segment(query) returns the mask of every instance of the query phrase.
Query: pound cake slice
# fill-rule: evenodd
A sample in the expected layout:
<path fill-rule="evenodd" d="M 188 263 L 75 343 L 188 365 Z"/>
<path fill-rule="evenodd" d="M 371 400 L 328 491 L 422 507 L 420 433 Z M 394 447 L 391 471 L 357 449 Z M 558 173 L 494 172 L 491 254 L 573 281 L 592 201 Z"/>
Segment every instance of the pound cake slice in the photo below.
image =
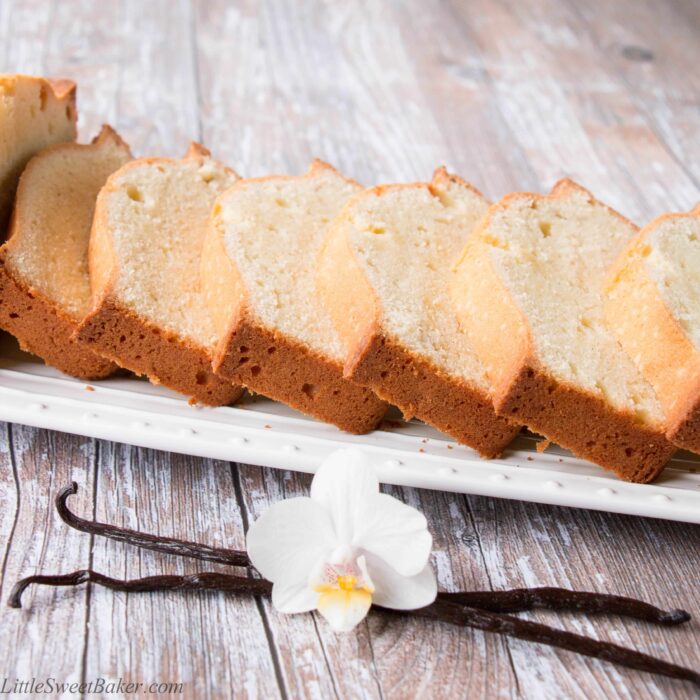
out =
<path fill-rule="evenodd" d="M 202 282 L 220 337 L 213 367 L 224 376 L 268 397 L 281 401 L 303 412 L 354 433 L 366 432 L 374 428 L 385 412 L 386 406 L 371 390 L 343 378 L 344 350 L 331 319 L 318 298 L 315 280 L 316 261 L 330 222 L 350 197 L 361 189 L 358 184 L 341 176 L 333 167 L 315 160 L 308 172 L 300 177 L 279 176 L 241 181 L 220 197 L 214 208 L 202 263 Z"/>
<path fill-rule="evenodd" d="M 89 259 L 93 301 L 92 308 L 78 329 L 78 339 L 118 364 L 204 404 L 223 405 L 233 402 L 243 390 L 212 372 L 211 359 L 217 336 L 201 290 L 199 275 L 203 242 L 211 208 L 217 196 L 237 180 L 239 176 L 211 157 L 209 151 L 193 143 L 185 159 L 149 158 L 132 161 L 113 174 L 98 196 L 90 244 Z"/>
<path fill-rule="evenodd" d="M 642 229 L 620 256 L 611 269 L 605 291 L 605 305 L 606 321 L 615 332 L 620 343 L 655 390 L 665 413 L 668 439 L 678 446 L 700 454 L 700 207 L 689 214 L 665 214 Z"/>
<path fill-rule="evenodd" d="M 675 448 L 665 439 L 664 415 L 652 386 L 641 375 L 604 322 L 602 286 L 609 267 L 636 232 L 636 227 L 570 180 L 562 180 L 548 196 L 525 193 L 509 195 L 491 209 L 469 240 L 454 270 L 452 296 L 464 328 L 493 382 L 495 409 L 502 415 L 522 422 L 536 432 L 631 481 L 648 482 L 660 472 Z"/>
<path fill-rule="evenodd" d="M 72 81 L 60 79 L 53 80 L 23 75 L 0 75 L 0 241 L 4 240 L 16 188 L 21 174 L 31 157 L 49 145 L 64 142 L 74 141 L 76 137 L 76 86 Z"/>
<path fill-rule="evenodd" d="M 88 245 L 97 195 L 109 176 L 132 158 L 129 148 L 110 127 L 106 126 L 90 145 L 67 143 L 47 147 L 31 160 L 20 178 L 8 241 L 0 249 L 0 326 L 18 338 L 21 347 L 68 374 L 85 379 L 99 379 L 112 373 L 118 367 L 73 338 L 77 326 L 90 309 L 91 296 L 88 269 Z"/>
<path fill-rule="evenodd" d="M 373 390 L 379 396 L 399 407 L 407 418 L 415 416 L 473 448 L 486 457 L 497 456 L 520 429 L 496 415 L 485 370 L 459 325 L 450 297 L 449 279 L 452 265 L 474 227 L 488 210 L 488 202 L 475 189 L 443 168 L 436 171 L 431 183 L 379 186 L 356 195 L 334 222 L 318 262 L 318 290 L 345 345 L 345 375 Z"/>

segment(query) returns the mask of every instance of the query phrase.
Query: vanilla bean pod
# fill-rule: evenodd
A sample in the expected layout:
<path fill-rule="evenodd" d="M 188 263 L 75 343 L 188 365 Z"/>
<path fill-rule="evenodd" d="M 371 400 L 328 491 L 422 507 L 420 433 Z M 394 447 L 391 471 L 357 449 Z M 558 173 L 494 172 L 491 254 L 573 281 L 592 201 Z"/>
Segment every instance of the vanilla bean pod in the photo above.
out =
<path fill-rule="evenodd" d="M 462 627 L 472 628 L 560 648 L 634 669 L 700 684 L 700 673 L 609 642 L 601 641 L 534 622 L 438 599 L 428 607 L 407 611 L 393 610 L 376 606 L 385 612 L 403 616 L 414 616 L 435 620 Z M 269 581 L 215 573 L 204 573 L 181 576 L 156 576 L 125 581 L 111 578 L 90 570 L 80 570 L 66 575 L 44 576 L 33 576 L 20 580 L 12 589 L 8 603 L 12 607 L 21 608 L 21 594 L 31 583 L 59 586 L 73 586 L 90 582 L 123 592 L 143 592 L 177 590 L 211 590 L 262 596 L 269 596 L 273 587 Z"/>
<path fill-rule="evenodd" d="M 587 614 L 613 614 L 662 625 L 677 625 L 688 621 L 692 618 L 687 611 L 679 609 L 667 611 L 639 600 L 621 596 L 591 592 L 575 591 L 552 587 L 540 587 L 538 588 L 516 589 L 498 591 L 439 593 L 438 600 L 494 612 L 509 613 L 538 609 L 580 612 Z"/>
<path fill-rule="evenodd" d="M 194 558 L 206 561 L 234 566 L 247 567 L 251 565 L 246 551 L 215 548 L 206 545 L 153 535 L 121 527 L 86 520 L 74 514 L 68 507 L 66 502 L 68 497 L 77 493 L 78 485 L 73 481 L 72 484 L 61 489 L 55 500 L 56 508 L 61 519 L 69 526 L 80 531 L 101 536 L 159 552 Z"/>
<path fill-rule="evenodd" d="M 603 660 L 633 669 L 689 681 L 700 686 L 700 674 L 696 671 L 609 642 L 601 641 L 535 622 L 520 619 L 509 615 L 494 613 L 444 601 L 437 601 L 429 606 L 411 611 L 416 616 L 437 620 L 454 625 L 473 628 L 502 635 L 564 649 L 583 655 Z"/>
<path fill-rule="evenodd" d="M 438 593 L 438 599 L 494 612 L 512 613 L 536 609 L 619 615 L 658 624 L 670 625 L 679 624 L 690 620 L 690 615 L 684 610 L 665 611 L 642 601 L 615 595 L 572 591 L 560 588 L 542 587 L 542 588 L 446 593 Z M 56 507 L 60 516 L 65 523 L 77 530 L 102 536 L 151 550 L 235 566 L 250 567 L 251 563 L 245 551 L 214 548 L 206 545 L 152 535 L 121 527 L 85 520 L 74 514 L 67 506 L 68 497 L 77 493 L 78 487 L 74 481 L 70 486 L 64 487 L 56 497 Z"/>
<path fill-rule="evenodd" d="M 64 575 L 37 575 L 24 578 L 15 584 L 8 599 L 8 607 L 21 608 L 21 598 L 23 593 L 30 584 L 57 586 L 76 586 L 90 582 L 114 590 L 124 592 L 145 592 L 183 590 L 210 590 L 240 594 L 261 595 L 270 596 L 272 585 L 268 580 L 210 572 L 206 572 L 188 575 L 161 575 L 129 580 L 115 579 L 90 570 L 80 570 Z"/>

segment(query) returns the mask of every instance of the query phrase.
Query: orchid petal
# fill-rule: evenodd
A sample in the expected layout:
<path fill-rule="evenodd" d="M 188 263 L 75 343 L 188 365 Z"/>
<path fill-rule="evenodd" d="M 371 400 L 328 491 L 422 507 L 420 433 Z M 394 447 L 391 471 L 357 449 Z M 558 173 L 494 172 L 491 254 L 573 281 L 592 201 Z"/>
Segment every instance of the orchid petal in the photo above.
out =
<path fill-rule="evenodd" d="M 338 574 L 330 562 L 325 560 L 320 560 L 311 571 L 306 586 L 318 592 L 328 589 L 333 589 L 337 587 Z"/>
<path fill-rule="evenodd" d="M 337 632 L 346 632 L 351 630 L 364 619 L 368 612 L 372 603 L 372 596 L 368 591 L 362 590 L 334 590 L 319 594 L 317 606 L 318 610 L 327 621 L 333 630 Z"/>
<path fill-rule="evenodd" d="M 249 528 L 246 539 L 248 554 L 254 567 L 266 578 L 274 583 L 282 583 L 285 587 L 297 583 L 307 585 L 309 573 L 328 552 L 333 549 L 335 540 L 332 520 L 327 510 L 309 498 L 301 497 L 277 502 L 261 515 Z"/>
<path fill-rule="evenodd" d="M 375 587 L 373 598 L 373 603 L 383 607 L 402 610 L 415 609 L 427 606 L 435 600 L 437 593 L 437 581 L 433 570 L 429 563 L 422 571 L 416 575 L 409 577 L 402 576 L 389 566 L 381 558 L 368 554 L 367 559 L 368 570 Z"/>
<path fill-rule="evenodd" d="M 363 453 L 356 449 L 342 449 L 334 452 L 326 458 L 314 476 L 311 487 L 311 498 L 330 512 L 334 522 L 338 543 L 348 543 L 352 541 L 357 523 L 358 516 L 365 512 L 368 500 L 377 495 L 380 487 L 375 471 Z"/>
<path fill-rule="evenodd" d="M 319 597 L 318 593 L 309 587 L 308 583 L 305 580 L 303 583 L 295 582 L 290 584 L 286 583 L 274 583 L 272 590 L 272 602 L 274 607 L 280 612 L 290 614 L 306 612 L 316 609 Z"/>
<path fill-rule="evenodd" d="M 357 586 L 366 590 L 370 593 L 374 593 L 376 588 L 372 580 L 367 567 L 366 557 L 363 555 L 357 558 L 357 564 L 360 574 L 357 582 Z"/>
<path fill-rule="evenodd" d="M 421 572 L 428 561 L 432 545 L 432 537 L 427 528 L 427 522 L 423 514 L 414 508 L 386 494 L 378 493 L 363 505 L 355 526 L 353 545 L 382 559 L 402 576 L 412 576 Z"/>

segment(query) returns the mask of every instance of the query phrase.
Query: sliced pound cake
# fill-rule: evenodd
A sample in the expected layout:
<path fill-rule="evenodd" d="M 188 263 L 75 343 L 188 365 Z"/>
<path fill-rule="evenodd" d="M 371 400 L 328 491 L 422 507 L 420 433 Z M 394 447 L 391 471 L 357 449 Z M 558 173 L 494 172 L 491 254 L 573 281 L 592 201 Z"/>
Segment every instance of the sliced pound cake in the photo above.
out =
<path fill-rule="evenodd" d="M 645 483 L 656 477 L 674 450 L 665 437 L 664 415 L 651 385 L 643 378 L 604 323 L 602 287 L 607 269 L 636 232 L 635 226 L 568 179 L 557 184 L 549 196 L 524 193 L 511 195 L 492 207 L 466 245 L 453 276 L 453 298 L 462 324 L 493 382 L 495 407 L 500 414 L 517 420 L 577 454 L 617 473 L 623 479 Z"/>
<path fill-rule="evenodd" d="M 658 218 L 640 231 L 620 256 L 610 272 L 606 289 L 606 319 L 623 347 L 649 382 L 653 385 L 664 410 L 667 424 L 667 437 L 678 446 L 700 453 L 700 207 L 690 214 L 667 214 Z"/>
<path fill-rule="evenodd" d="M 50 146 L 32 159 L 21 176 L 8 240 L 0 249 L 0 327 L 12 333 L 19 341 L 22 348 L 39 356 L 48 363 L 71 375 L 86 379 L 97 379 L 109 375 L 117 367 L 72 337 L 79 323 L 89 310 L 91 298 L 88 270 L 88 245 L 97 195 L 109 176 L 132 158 L 129 148 L 110 127 L 105 126 L 91 145 L 69 143 Z"/>
<path fill-rule="evenodd" d="M 491 400 L 491 389 L 483 367 L 459 325 L 450 297 L 449 280 L 452 263 L 462 250 L 469 234 L 488 209 L 488 202 L 471 186 L 440 168 L 429 183 L 375 187 L 354 197 L 334 222 L 319 259 L 318 274 L 319 292 L 343 340 L 346 352 L 345 375 L 373 390 L 376 394 L 399 407 L 408 418 L 413 415 L 491 458 L 499 454 L 519 429 L 496 414 Z"/>
<path fill-rule="evenodd" d="M 76 137 L 76 111 L 75 100 L 76 86 L 72 81 L 60 79 L 54 80 L 23 75 L 0 75 L 0 242 L 4 239 L 17 184 L 21 174 L 30 158 L 47 146 L 58 143 L 74 141 Z"/>
<path fill-rule="evenodd" d="M 202 281 L 220 338 L 214 364 L 215 369 L 230 380 L 242 383 L 253 390 L 348 431 L 358 433 L 370 431 L 385 413 L 385 404 L 370 390 L 343 378 L 344 350 L 330 317 L 319 301 L 315 281 L 316 261 L 330 222 L 350 197 L 362 188 L 344 177 L 329 165 L 315 160 L 306 175 L 298 177 L 273 177 L 241 181 L 220 197 L 215 205 L 203 258 Z"/>
<path fill-rule="evenodd" d="M 226 405 L 239 397 L 241 389 L 216 375 L 211 368 L 211 358 L 216 340 L 216 333 L 201 291 L 199 276 L 203 241 L 212 206 L 217 196 L 237 180 L 237 175 L 209 155 L 201 146 L 194 143 L 183 160 L 151 158 L 132 161 L 112 175 L 98 196 L 90 246 L 89 260 L 93 299 L 92 309 L 77 331 L 79 339 L 118 364 L 205 404 Z"/>

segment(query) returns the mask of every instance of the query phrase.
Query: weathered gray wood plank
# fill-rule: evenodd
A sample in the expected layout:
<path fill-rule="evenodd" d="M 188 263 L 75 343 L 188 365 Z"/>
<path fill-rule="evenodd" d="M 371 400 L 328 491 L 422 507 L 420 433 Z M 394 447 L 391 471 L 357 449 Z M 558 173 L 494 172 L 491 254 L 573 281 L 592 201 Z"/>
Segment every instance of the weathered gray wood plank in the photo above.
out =
<path fill-rule="evenodd" d="M 700 188 L 699 146 L 697 136 L 700 119 L 698 111 L 698 94 L 700 79 L 694 69 L 700 57 L 700 50 L 697 39 L 697 29 L 700 24 L 700 13 L 698 3 L 688 0 L 678 0 L 668 3 L 658 3 L 646 1 L 635 3 L 633 12 L 626 12 L 626 6 L 615 3 L 605 3 L 598 7 L 569 3 L 580 20 L 577 25 L 590 32 L 596 54 L 605 58 L 623 82 L 632 100 L 682 169 L 692 178 L 696 188 Z M 679 207 L 688 206 L 686 201 L 679 201 Z"/>
<path fill-rule="evenodd" d="M 52 675 L 67 681 L 80 680 L 86 619 L 85 594 L 79 593 L 63 598 L 57 591 L 30 591 L 26 599 L 30 607 L 22 611 L 10 611 L 4 606 L 12 584 L 19 578 L 39 570 L 60 571 L 67 561 L 71 567 L 80 568 L 88 563 L 88 542 L 74 533 L 68 532 L 50 511 L 56 483 L 69 483 L 72 478 L 81 478 L 86 489 L 79 502 L 85 507 L 92 491 L 93 445 L 92 440 L 4 424 L 0 430 L 0 453 L 3 549 L 0 614 L 2 632 L 1 655 L 6 675 L 29 679 L 33 676 Z M 51 28 L 52 13 L 50 3 L 37 2 L 0 2 L 0 18 L 2 70 L 21 70 L 28 73 L 42 74 L 46 72 L 46 47 Z M 49 603 L 45 612 L 39 614 L 30 608 L 36 593 Z"/>
<path fill-rule="evenodd" d="M 468 497 L 486 566 L 496 588 L 542 585 L 559 585 L 587 590 L 607 591 L 689 609 L 697 620 L 682 628 L 660 629 L 644 624 L 603 617 L 586 620 L 574 616 L 543 614 L 532 615 L 534 619 L 635 647 L 665 658 L 688 661 L 700 658 L 700 628 L 698 621 L 697 583 L 690 571 L 700 566 L 700 528 L 677 523 L 474 497 Z M 685 684 L 613 668 L 606 664 L 566 653 L 513 641 L 509 643 L 517 670 L 530 667 L 533 672 L 518 674 L 525 697 L 534 697 L 538 689 L 554 697 L 613 698 L 693 697 L 693 691 Z"/>
<path fill-rule="evenodd" d="M 95 589 L 90 600 L 90 621 L 86 665 L 86 676 L 129 677 L 143 681 L 182 682 L 189 697 L 216 698 L 224 688 L 235 688 L 240 697 L 277 697 L 278 688 L 262 621 L 254 600 L 219 594 L 184 594 L 126 595 Z M 100 442 L 97 483 L 96 519 L 137 529 L 225 547 L 238 548 L 244 547 L 242 523 L 228 464 Z M 125 579 L 166 573 L 181 574 L 202 571 L 227 571 L 225 567 L 147 552 L 96 537 L 93 547 L 93 568 Z"/>
<path fill-rule="evenodd" d="M 0 4 L 0 60 L 4 69 L 69 75 L 80 81 L 80 135 L 87 141 L 103 121 L 113 122 L 137 153 L 180 155 L 196 137 L 244 175 L 303 171 L 313 156 L 324 157 L 364 183 L 426 177 L 444 161 L 494 199 L 511 189 L 547 188 L 560 176 L 570 174 L 639 222 L 668 207 L 687 207 L 699 197 L 697 88 L 698 8 L 691 2 L 556 3 L 552 0 L 492 3 L 387 3 L 181 2 L 48 3 L 5 0 Z M 51 674 L 64 680 L 119 675 L 141 681 L 183 681 L 195 696 L 216 697 L 230 688 L 243 697 L 362 697 L 691 698 L 688 686 L 623 671 L 569 654 L 472 632 L 373 615 L 353 635 L 335 636 L 317 616 L 284 617 L 262 604 L 215 595 L 117 595 L 101 590 L 50 591 L 31 589 L 26 612 L 0 608 L 0 653 L 13 674 Z M 0 429 L 0 528 L 5 575 L 0 594 L 3 603 L 15 578 L 39 570 L 67 570 L 88 565 L 124 577 L 214 569 L 70 533 L 52 513 L 52 499 L 59 487 L 74 477 L 82 489 L 71 505 L 82 514 L 147 530 L 222 545 L 242 546 L 243 525 L 280 497 L 307 493 L 309 477 L 136 449 L 16 426 Z M 700 567 L 700 527 L 474 497 L 394 489 L 394 493 L 425 511 L 435 536 L 435 563 L 444 588 L 497 588 L 544 583 L 607 590 L 685 606 L 699 616 L 697 571 Z M 687 664 L 700 657 L 700 626 L 665 631 L 609 619 L 584 621 L 568 616 L 532 615 L 570 629 L 592 632 Z"/>
<path fill-rule="evenodd" d="M 53 572 L 83 568 L 88 564 L 89 540 L 65 527 L 52 511 L 51 504 L 57 488 L 75 479 L 84 484 L 84 490 L 76 500 L 76 506 L 89 509 L 93 485 L 93 440 L 58 433 L 2 424 L 2 504 L 7 506 L 10 517 L 3 516 L 3 527 L 12 522 L 16 507 L 16 523 L 7 530 L 3 529 L 4 553 L 0 625 L 2 632 L 0 643 L 4 675 L 27 680 L 51 676 L 68 682 L 81 680 L 87 610 L 84 590 L 68 592 L 35 587 L 27 592 L 24 610 L 11 610 L 6 607 L 7 596 L 15 580 L 39 571 Z"/>
<path fill-rule="evenodd" d="M 74 2 L 53 2 L 51 28 L 47 36 L 44 51 L 46 73 L 58 77 L 70 77 L 78 84 L 78 114 L 79 140 L 86 142 L 91 140 L 99 131 L 102 124 L 116 125 L 118 118 L 118 97 L 121 83 L 122 65 L 127 59 L 125 43 L 122 38 L 125 29 L 123 2 L 101 3 L 97 5 L 89 0 L 78 0 Z M 137 134 L 129 132 L 128 123 L 119 122 L 123 137 L 128 141 Z"/>
<path fill-rule="evenodd" d="M 479 3 L 461 16 L 464 26 L 474 37 L 496 92 L 499 106 L 538 177 L 540 188 L 549 188 L 559 177 L 568 176 L 578 180 L 624 214 L 643 224 L 648 218 L 696 197 L 697 189 L 634 105 L 624 85 L 608 67 L 607 58 L 600 56 L 588 38 L 585 28 L 579 28 L 560 3 L 533 0 L 527 3 Z M 472 12 L 484 13 L 484 21 L 471 22 Z"/>

